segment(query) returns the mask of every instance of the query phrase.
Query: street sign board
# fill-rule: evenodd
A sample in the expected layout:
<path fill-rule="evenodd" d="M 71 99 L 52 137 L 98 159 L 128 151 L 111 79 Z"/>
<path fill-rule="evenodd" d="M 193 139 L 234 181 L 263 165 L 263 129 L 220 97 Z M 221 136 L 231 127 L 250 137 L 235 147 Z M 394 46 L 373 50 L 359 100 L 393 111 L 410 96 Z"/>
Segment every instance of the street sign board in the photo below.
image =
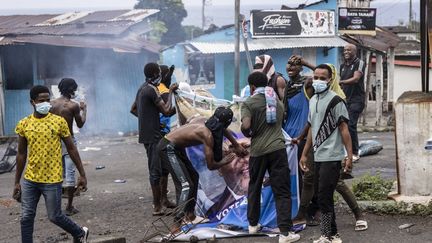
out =
<path fill-rule="evenodd" d="M 263 38 L 286 37 L 313 37 L 334 36 L 335 33 L 334 11 L 318 10 L 251 10 L 251 28 L 252 38 Z"/>
<path fill-rule="evenodd" d="M 339 33 L 353 34 L 368 35 L 376 35 L 375 26 L 376 28 L 376 12 L 377 12 L 375 8 L 339 8 L 339 20 L 338 27 Z"/>

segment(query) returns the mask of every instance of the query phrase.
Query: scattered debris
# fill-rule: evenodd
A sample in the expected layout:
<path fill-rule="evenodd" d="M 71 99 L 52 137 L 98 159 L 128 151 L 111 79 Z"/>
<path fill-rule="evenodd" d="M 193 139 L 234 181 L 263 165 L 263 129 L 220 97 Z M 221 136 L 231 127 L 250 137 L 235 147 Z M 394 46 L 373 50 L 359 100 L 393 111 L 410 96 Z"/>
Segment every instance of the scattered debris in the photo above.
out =
<path fill-rule="evenodd" d="M 0 199 L 0 206 L 7 208 L 11 207 L 15 202 L 14 200 L 10 199 Z"/>
<path fill-rule="evenodd" d="M 80 151 L 82 151 L 86 152 L 87 151 L 99 151 L 102 149 L 98 147 L 85 147 L 85 148 Z"/>
<path fill-rule="evenodd" d="M 407 229 L 415 225 L 416 224 L 411 223 L 407 223 L 407 224 L 400 225 L 399 228 L 399 229 L 403 230 L 401 229 Z"/>
<path fill-rule="evenodd" d="M 9 143 L 7 148 L 0 162 L 0 174 L 8 172 L 11 172 L 13 168 L 14 168 L 16 164 L 17 146 L 18 144 L 16 139 L 9 139 Z"/>
<path fill-rule="evenodd" d="M 105 166 L 101 165 L 99 165 L 95 167 L 96 170 L 100 170 L 105 168 Z"/>

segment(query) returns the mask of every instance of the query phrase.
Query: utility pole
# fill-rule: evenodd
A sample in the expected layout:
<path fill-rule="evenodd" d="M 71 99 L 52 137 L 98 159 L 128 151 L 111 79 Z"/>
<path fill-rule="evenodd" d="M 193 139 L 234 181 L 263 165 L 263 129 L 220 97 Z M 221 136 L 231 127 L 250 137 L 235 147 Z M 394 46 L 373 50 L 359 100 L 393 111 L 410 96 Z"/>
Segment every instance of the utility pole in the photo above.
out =
<path fill-rule="evenodd" d="M 204 30 L 205 24 L 205 4 L 206 0 L 202 0 L 202 30 Z"/>
<path fill-rule="evenodd" d="M 412 20 L 413 20 L 412 17 L 412 0 L 410 0 L 409 5 L 409 19 L 408 28 L 412 30 L 413 29 L 413 25 Z"/>
<path fill-rule="evenodd" d="M 234 86 L 234 94 L 238 96 L 240 95 L 239 81 L 240 77 L 240 0 L 235 0 L 235 50 L 234 57 L 235 65 Z"/>

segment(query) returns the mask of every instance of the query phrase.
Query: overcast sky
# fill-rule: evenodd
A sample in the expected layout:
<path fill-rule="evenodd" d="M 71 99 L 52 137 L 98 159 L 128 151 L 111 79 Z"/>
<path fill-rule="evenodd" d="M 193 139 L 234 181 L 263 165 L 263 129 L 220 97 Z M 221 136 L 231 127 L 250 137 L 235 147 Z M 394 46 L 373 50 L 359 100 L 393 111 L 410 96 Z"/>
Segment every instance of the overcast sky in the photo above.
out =
<path fill-rule="evenodd" d="M 61 9 L 72 8 L 82 9 L 83 8 L 94 8 L 109 9 L 120 8 L 125 9 L 132 8 L 137 1 L 135 0 L 0 0 L 0 5 L 2 9 L 15 9 L 44 8 L 48 8 L 53 9 L 57 8 Z M 284 4 L 295 5 L 306 2 L 310 3 L 316 0 L 265 0 L 265 2 L 271 5 L 280 4 Z M 227 5 L 229 4 L 234 5 L 234 0 L 211 0 L 213 6 L 222 5 Z M 200 0 L 183 0 L 184 5 L 199 5 L 203 2 Z M 257 4 L 263 4 L 263 0 L 240 0 L 243 4 L 247 2 L 248 5 Z M 376 0 L 374 1 L 387 2 L 396 1 L 394 0 Z M 407 2 L 410 0 L 398 0 L 398 2 Z"/>

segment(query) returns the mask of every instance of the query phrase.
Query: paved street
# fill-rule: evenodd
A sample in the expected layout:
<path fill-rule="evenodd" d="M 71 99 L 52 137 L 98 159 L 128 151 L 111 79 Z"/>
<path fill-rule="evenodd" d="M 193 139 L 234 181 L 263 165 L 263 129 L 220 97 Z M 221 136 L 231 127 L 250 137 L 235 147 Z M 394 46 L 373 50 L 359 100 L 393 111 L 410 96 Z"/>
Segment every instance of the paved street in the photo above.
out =
<path fill-rule="evenodd" d="M 146 166 L 144 146 L 137 144 L 137 137 L 126 137 L 81 138 L 79 146 L 80 152 L 85 165 L 89 183 L 89 190 L 76 199 L 75 204 L 81 212 L 72 218 L 78 222 L 90 228 L 90 239 L 94 240 L 106 236 L 125 236 L 128 242 L 137 242 L 144 237 L 145 230 L 155 218 L 151 216 L 151 193 L 148 183 L 148 171 Z M 344 242 L 432 242 L 432 217 L 382 216 L 366 214 L 369 222 L 369 230 L 360 233 L 354 232 L 354 220 L 352 216 L 345 208 L 339 206 L 337 212 L 337 222 Z M 385 178 L 396 179 L 394 136 L 392 132 L 384 133 L 364 133 L 360 135 L 360 140 L 374 139 L 383 143 L 384 149 L 377 155 L 361 158 L 360 162 L 355 164 L 354 176 L 359 178 L 362 174 L 380 172 Z M 19 204 L 15 203 L 11 198 L 14 173 L 0 174 L 0 242 L 19 242 L 20 236 L 19 216 L 20 212 Z M 40 201 L 35 224 L 35 242 L 57 242 L 62 240 L 65 236 L 60 229 L 53 225 L 47 220 L 43 200 Z M 259 237 L 218 240 L 222 242 L 277 242 L 277 238 Z M 299 242 L 311 242 L 311 238 L 319 237 L 319 227 L 311 227 L 300 233 L 303 239 Z M 414 227 L 404 230 L 399 230 L 398 226 L 406 223 L 414 223 Z M 113 183 L 117 179 L 125 179 L 126 183 Z M 169 197 L 174 198 L 172 182 L 170 184 L 171 192 Z M 101 164 L 106 168 L 99 170 L 94 168 Z"/>

